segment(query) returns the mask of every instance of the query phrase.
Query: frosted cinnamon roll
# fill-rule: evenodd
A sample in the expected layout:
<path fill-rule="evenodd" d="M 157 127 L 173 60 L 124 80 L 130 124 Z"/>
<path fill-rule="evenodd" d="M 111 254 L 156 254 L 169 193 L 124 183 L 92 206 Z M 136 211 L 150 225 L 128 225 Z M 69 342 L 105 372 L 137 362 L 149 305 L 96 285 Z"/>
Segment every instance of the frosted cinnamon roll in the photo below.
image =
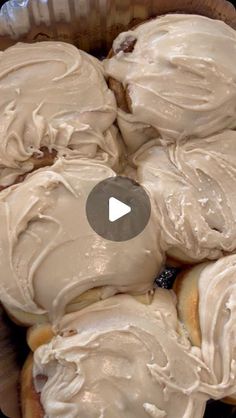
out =
<path fill-rule="evenodd" d="M 201 349 L 203 361 L 211 371 L 209 385 L 209 392 L 212 398 L 218 398 L 226 396 L 230 396 L 232 402 L 236 402 L 236 329 L 235 325 L 236 305 L 236 255 L 231 255 L 214 262 L 203 263 L 187 271 L 178 278 L 175 284 L 175 290 L 177 294 L 178 300 L 177 308 L 179 317 L 185 326 L 193 344 L 198 345 Z"/>
<path fill-rule="evenodd" d="M 104 78 L 102 64 L 95 58 L 69 44 L 60 42 L 42 42 L 33 44 L 20 43 L 8 49 L 1 54 L 0 69 L 0 188 L 13 184 L 22 175 L 42 166 L 53 164 L 55 157 L 67 154 L 75 156 L 84 156 L 90 158 L 107 156 L 110 166 L 115 167 L 118 163 L 118 156 L 117 133 L 111 128 L 116 116 L 116 102 L 113 94 L 108 88 Z"/>
<path fill-rule="evenodd" d="M 68 310 L 77 310 L 85 305 L 119 292 L 124 292 L 137 294 L 147 292 L 153 288 L 154 279 L 162 267 L 163 257 L 156 231 L 156 220 L 152 212 L 148 223 L 143 232 L 131 240 L 120 242 L 109 241 L 96 234 L 89 225 L 86 214 L 86 201 L 91 190 L 101 181 L 117 175 L 112 169 L 93 160 L 66 160 L 60 159 L 52 167 L 40 169 L 30 175 L 21 183 L 3 190 L 0 195 L 0 215 L 1 219 L 0 242 L 0 258 L 1 272 L 0 289 L 1 299 L 7 310 L 22 323 L 29 324 L 47 320 L 48 314 L 51 321 L 55 321 Z"/>
<path fill-rule="evenodd" d="M 224 129 L 236 127 L 236 32 L 223 22 L 196 15 L 170 14 L 149 21 L 128 32 L 121 33 L 114 41 L 112 55 L 105 62 L 105 71 L 110 80 L 110 86 L 115 92 L 118 103 L 118 124 L 129 149 L 132 153 L 142 144 L 152 138 L 159 136 L 163 142 L 175 142 L 182 139 L 194 137 L 201 138 L 214 134 Z"/>
<path fill-rule="evenodd" d="M 154 295 L 149 305 L 129 295 L 118 295 L 90 306 L 79 312 L 65 316 L 61 321 L 57 336 L 53 338 L 49 344 L 39 347 L 34 354 L 33 375 L 31 389 L 25 385 L 26 381 L 22 380 L 23 406 L 33 391 L 39 398 L 37 406 L 28 403 L 26 411 L 36 411 L 31 415 L 25 415 L 24 418 L 30 416 L 39 417 L 40 403 L 44 416 L 51 418 L 67 417 L 74 418 L 94 418 L 100 416 L 107 418 L 146 418 L 155 417 L 182 418 L 202 418 L 205 407 L 206 394 L 197 393 L 200 383 L 201 361 L 191 347 L 187 338 L 181 333 L 176 313 L 174 293 L 160 289 Z"/>
<path fill-rule="evenodd" d="M 217 259 L 225 254 L 234 252 L 236 248 L 236 200 L 234 192 L 236 185 L 236 132 L 229 130 L 217 135 L 202 139 L 194 139 L 164 147 L 156 145 L 152 142 L 143 147 L 134 157 L 134 161 L 137 167 L 137 180 L 146 187 L 154 199 L 158 213 L 159 222 L 162 226 L 161 233 L 161 242 L 164 243 L 165 249 L 171 257 L 186 263 L 192 263 L 207 259 Z"/>

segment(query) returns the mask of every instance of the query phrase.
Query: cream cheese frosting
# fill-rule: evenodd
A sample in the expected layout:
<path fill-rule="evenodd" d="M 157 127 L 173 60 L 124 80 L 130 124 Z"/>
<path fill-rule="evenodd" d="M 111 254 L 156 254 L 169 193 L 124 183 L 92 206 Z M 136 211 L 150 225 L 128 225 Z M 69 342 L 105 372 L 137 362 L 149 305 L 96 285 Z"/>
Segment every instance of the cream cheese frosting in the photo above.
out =
<path fill-rule="evenodd" d="M 235 195 L 236 175 L 236 132 L 229 130 L 214 136 L 202 139 L 194 139 L 164 147 L 157 145 L 155 141 L 143 146 L 136 154 L 133 160 L 137 167 L 137 179 L 149 191 L 155 202 L 161 227 L 161 242 L 168 254 L 183 261 L 197 262 L 206 259 L 216 259 L 227 253 L 232 253 L 236 248 L 236 199 Z"/>
<path fill-rule="evenodd" d="M 114 167 L 118 163 L 119 150 L 115 131 L 110 129 L 116 117 L 116 103 L 113 93 L 108 89 L 103 72 L 102 64 L 95 58 L 67 43 L 59 42 L 39 42 L 41 43 L 29 44 L 19 43 L 3 52 L 0 57 L 0 185 L 5 186 L 13 183 L 17 176 L 32 170 L 32 163 L 28 161 L 33 154 L 40 155 L 40 148 L 46 147 L 50 150 L 56 150 L 59 155 L 70 154 L 93 158 L 102 153 L 106 154 L 111 159 L 110 166 Z"/>
<path fill-rule="evenodd" d="M 162 267 L 163 257 L 156 232 L 155 219 L 152 212 L 148 223 L 143 232 L 131 240 L 123 242 L 115 242 L 104 239 L 96 234 L 89 225 L 86 215 L 86 201 L 90 192 L 100 181 L 116 175 L 112 169 L 95 161 L 79 159 L 75 160 L 60 159 L 51 167 L 41 169 L 27 176 L 24 182 L 10 187 L 0 193 L 0 214 L 1 220 L 0 243 L 0 256 L 1 274 L 0 289 L 1 299 L 6 308 L 39 316 L 48 313 L 51 321 L 56 321 L 65 311 L 67 305 L 88 290 L 102 287 L 101 298 L 120 292 L 139 294 L 149 291 L 153 286 L 154 279 Z"/>
<path fill-rule="evenodd" d="M 222 130 L 236 128 L 236 32 L 223 22 L 196 15 L 170 14 L 145 23 L 130 31 L 120 34 L 113 44 L 114 56 L 104 62 L 106 75 L 122 83 L 123 87 L 127 90 L 131 100 L 132 113 L 118 112 L 118 123 L 126 143 L 132 152 L 148 139 L 160 136 L 163 142 L 175 142 L 184 138 L 209 136 Z M 127 40 L 136 42 L 132 52 L 121 52 L 122 46 Z"/>
<path fill-rule="evenodd" d="M 236 316 L 236 255 L 232 255 L 223 258 L 214 263 L 209 263 L 201 272 L 198 283 L 199 299 L 199 315 L 201 335 L 202 340 L 201 347 L 202 357 L 204 362 L 211 371 L 211 379 L 209 391 L 212 397 L 219 398 L 236 394 L 236 328 L 235 324 Z"/>
<path fill-rule="evenodd" d="M 36 390 L 40 395 L 45 415 L 49 418 L 59 418 L 65 416 L 85 418 L 118 418 L 122 416 L 129 418 L 179 418 L 202 418 L 206 402 L 208 398 L 218 399 L 236 394 L 236 336 L 235 323 L 236 301 L 236 255 L 231 255 L 213 263 L 206 263 L 200 271 L 197 266 L 199 299 L 199 315 L 202 340 L 200 349 L 191 345 L 178 320 L 174 292 L 158 288 L 149 304 L 143 300 L 127 295 L 117 295 L 88 307 L 83 310 L 63 317 L 57 330 L 58 334 L 50 343 L 36 350 L 34 358 L 34 382 Z M 42 386 L 42 375 L 46 377 Z"/>
<path fill-rule="evenodd" d="M 45 417 L 52 418 L 68 417 L 73 418 L 118 418 L 122 416 L 126 418 L 198 418 L 203 416 L 207 395 L 196 392 L 200 385 L 200 369 L 204 367 L 185 336 L 179 332 L 179 325 L 176 312 L 174 293 L 160 288 L 154 295 L 150 305 L 144 304 L 129 295 L 118 295 L 90 306 L 79 312 L 65 316 L 60 323 L 59 334 L 48 344 L 37 349 L 34 356 L 34 380 L 36 389 L 40 394 Z M 47 380 L 44 386 L 40 384 L 42 375 L 46 376 Z"/>

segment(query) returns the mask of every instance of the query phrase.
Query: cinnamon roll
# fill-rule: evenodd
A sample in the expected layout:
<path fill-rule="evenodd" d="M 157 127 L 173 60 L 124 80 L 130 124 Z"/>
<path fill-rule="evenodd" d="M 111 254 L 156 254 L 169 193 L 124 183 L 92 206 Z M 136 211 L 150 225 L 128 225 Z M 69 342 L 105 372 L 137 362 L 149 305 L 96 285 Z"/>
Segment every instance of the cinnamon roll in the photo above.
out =
<path fill-rule="evenodd" d="M 102 65 L 97 59 L 69 44 L 61 42 L 41 42 L 33 44 L 19 43 L 9 48 L 1 54 L 0 67 L 0 174 L 0 185 L 1 189 L 19 181 L 22 175 L 43 166 L 53 164 L 57 156 L 71 155 L 108 160 L 109 165 L 118 169 L 119 163 L 119 141 L 116 130 L 112 126 L 116 116 L 116 102 L 113 94 L 109 89 L 104 78 Z"/>
<path fill-rule="evenodd" d="M 155 277 L 162 267 L 164 258 L 156 232 L 156 217 L 152 214 L 144 231 L 131 240 L 123 242 L 108 241 L 95 233 L 89 225 L 86 214 L 86 201 L 91 190 L 101 181 L 117 175 L 112 169 L 95 161 L 78 159 L 74 160 L 60 159 L 51 167 L 43 168 L 29 175 L 23 182 L 5 189 L 0 195 L 0 215 L 1 219 L 0 246 L 1 281 L 0 286 L 1 299 L 6 308 L 17 320 L 26 325 L 48 321 L 48 316 L 53 323 L 67 311 L 76 310 L 93 302 L 121 292 L 140 294 L 150 291 L 153 287 Z"/>
<path fill-rule="evenodd" d="M 211 372 L 210 378 L 211 394 L 213 398 L 228 396 L 228 401 L 236 404 L 236 330 L 235 326 L 236 304 L 236 255 L 231 255 L 214 262 L 203 263 L 181 274 L 175 283 L 175 290 L 177 294 L 178 301 L 177 305 L 178 313 L 180 319 L 184 325 L 193 344 L 199 346 L 201 349 L 203 361 Z"/>
<path fill-rule="evenodd" d="M 198 418 L 203 416 L 207 395 L 196 391 L 200 384 L 201 360 L 192 348 L 186 336 L 181 331 L 176 312 L 174 294 L 167 290 L 159 289 L 148 304 L 129 295 L 118 295 L 90 306 L 81 311 L 65 316 L 60 323 L 58 334 L 49 343 L 38 348 L 34 354 L 34 358 L 31 389 L 25 388 L 22 399 L 29 399 L 29 395 L 33 393 L 39 397 L 37 406 L 28 404 L 27 411 L 34 411 L 34 417 L 38 418 L 39 404 L 43 410 L 43 415 L 52 418 L 67 417 L 94 418 L 100 416 L 107 418 L 117 418 L 123 416 L 127 418 L 165 417 L 172 418 Z M 25 383 L 23 379 L 22 383 L 24 389 Z"/>
<path fill-rule="evenodd" d="M 36 348 L 31 366 L 31 385 L 27 389 L 22 379 L 23 401 L 33 395 L 38 397 L 37 408 L 29 404 L 26 409 L 30 411 L 37 411 L 41 407 L 44 415 L 50 418 L 68 416 L 72 417 L 91 418 L 101 416 L 110 418 L 124 416 L 128 418 L 138 417 L 173 417 L 202 418 L 209 398 L 220 399 L 235 393 L 236 385 L 234 318 L 234 286 L 233 271 L 228 271 L 227 276 L 221 272 L 235 267 L 235 255 L 213 263 L 202 265 L 200 271 L 195 267 L 180 282 L 180 290 L 176 286 L 178 299 L 176 311 L 176 301 L 174 293 L 168 290 L 158 289 L 149 301 L 126 295 L 116 295 L 104 301 L 98 302 L 78 312 L 67 315 L 62 319 L 57 330 L 57 334 L 49 343 Z M 185 285 L 189 286 L 190 281 L 199 297 L 198 312 L 189 292 L 185 292 L 184 299 L 181 294 Z M 195 336 L 197 322 L 200 330 L 200 344 L 196 345 Z M 181 310 L 185 311 L 184 305 L 188 305 L 187 313 L 193 311 L 192 316 L 184 316 Z"/>
<path fill-rule="evenodd" d="M 108 59 L 104 63 L 105 72 L 116 95 L 118 103 L 118 123 L 126 144 L 130 152 L 134 152 L 144 143 L 150 139 L 158 137 L 165 143 L 174 142 L 187 138 L 200 138 L 212 135 L 222 130 L 236 128 L 236 32 L 229 26 L 222 22 L 198 15 L 170 14 L 145 22 L 132 30 L 120 34 L 113 43 L 113 50 Z"/>
<path fill-rule="evenodd" d="M 152 141 L 141 148 L 132 159 L 137 167 L 137 179 L 149 191 L 155 203 L 161 228 L 161 242 L 165 250 L 172 258 L 177 259 L 184 263 L 194 263 L 210 259 L 217 259 L 226 254 L 234 252 L 236 248 L 236 201 L 234 192 L 236 185 L 236 131 L 228 130 L 214 136 L 202 139 L 198 138 L 164 147 L 158 145 L 158 141 Z"/>

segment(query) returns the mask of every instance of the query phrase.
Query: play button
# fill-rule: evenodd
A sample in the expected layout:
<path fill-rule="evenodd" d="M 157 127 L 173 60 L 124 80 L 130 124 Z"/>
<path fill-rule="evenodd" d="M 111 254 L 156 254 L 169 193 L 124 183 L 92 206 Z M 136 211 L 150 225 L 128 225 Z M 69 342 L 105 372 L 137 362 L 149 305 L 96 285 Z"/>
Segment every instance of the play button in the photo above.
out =
<path fill-rule="evenodd" d="M 109 220 L 110 222 L 114 222 L 116 221 L 127 214 L 131 212 L 131 207 L 125 204 L 119 200 L 113 197 L 109 198 Z"/>
<path fill-rule="evenodd" d="M 151 210 L 150 200 L 146 192 L 140 185 L 129 178 L 120 176 L 116 176 L 107 179 L 97 184 L 88 196 L 86 206 L 86 212 L 88 221 L 93 230 L 99 235 L 107 240 L 116 241 L 126 241 L 133 238 L 141 233 L 144 229 L 149 221 Z"/>

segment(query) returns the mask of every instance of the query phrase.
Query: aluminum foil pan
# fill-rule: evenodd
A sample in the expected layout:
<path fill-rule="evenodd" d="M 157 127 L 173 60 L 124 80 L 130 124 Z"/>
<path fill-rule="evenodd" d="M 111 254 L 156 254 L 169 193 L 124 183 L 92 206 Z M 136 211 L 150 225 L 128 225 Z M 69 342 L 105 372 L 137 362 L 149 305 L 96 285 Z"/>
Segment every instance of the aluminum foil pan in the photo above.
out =
<path fill-rule="evenodd" d="M 12 0 L 4 4 L 0 13 L 0 49 L 4 49 L 17 41 L 30 42 L 45 40 L 59 40 L 69 42 L 84 50 L 94 53 L 108 51 L 111 46 L 113 40 L 119 32 L 123 31 L 140 22 L 155 16 L 171 12 L 196 13 L 223 20 L 236 29 L 236 11 L 232 4 L 225 0 Z"/>
<path fill-rule="evenodd" d="M 0 12 L 0 50 L 3 50 L 19 41 L 27 43 L 48 40 L 57 40 L 72 43 L 79 48 L 98 56 L 106 56 L 112 44 L 113 39 L 122 31 L 127 30 L 136 24 L 156 16 L 172 12 L 199 14 L 222 20 L 236 29 L 236 11 L 233 5 L 225 0 L 11 0 L 4 4 Z M 24 357 L 25 347 L 22 351 L 23 339 L 19 342 L 22 334 L 14 328 L 9 325 L 0 305 L 0 409 L 11 418 L 19 418 L 19 412 L 17 394 L 17 386 L 19 382 L 19 369 Z M 223 406 L 223 412 L 218 405 L 215 410 L 221 411 L 219 415 L 214 410 L 213 414 L 207 415 L 221 418 L 233 417 L 236 413 L 235 409 L 228 406 Z M 24 352 L 19 361 L 18 352 Z M 226 413 L 226 408 L 230 408 Z"/>

